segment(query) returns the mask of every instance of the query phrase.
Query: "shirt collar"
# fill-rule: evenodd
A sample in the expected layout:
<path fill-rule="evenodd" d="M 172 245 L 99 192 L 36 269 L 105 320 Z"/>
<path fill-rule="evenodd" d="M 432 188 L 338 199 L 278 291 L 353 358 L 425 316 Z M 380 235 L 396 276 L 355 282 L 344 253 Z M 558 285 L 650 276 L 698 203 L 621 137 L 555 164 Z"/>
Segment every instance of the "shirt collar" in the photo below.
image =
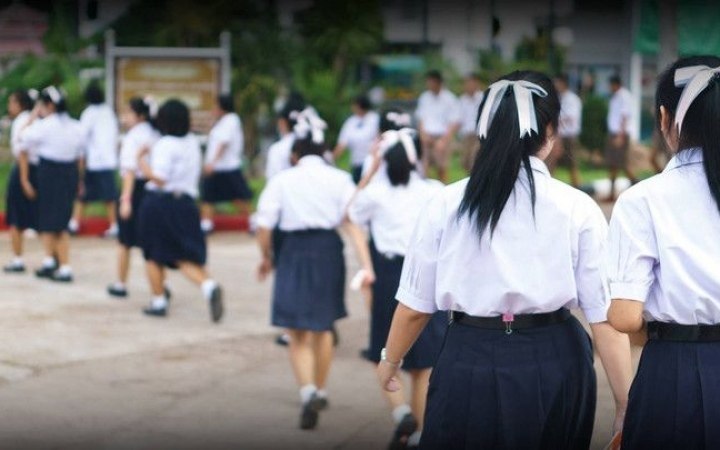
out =
<path fill-rule="evenodd" d="M 320 156 L 316 155 L 306 155 L 299 160 L 297 164 L 299 166 L 312 166 L 325 165 L 326 161 Z"/>
<path fill-rule="evenodd" d="M 530 156 L 530 165 L 532 170 L 536 172 L 542 173 L 543 175 L 550 176 L 549 170 L 544 162 L 539 158 L 535 156 Z"/>
<path fill-rule="evenodd" d="M 691 164 L 697 164 L 703 162 L 703 156 L 702 149 L 698 147 L 694 147 L 681 150 L 671 159 L 664 170 L 664 172 L 672 170 L 676 168 Z"/>

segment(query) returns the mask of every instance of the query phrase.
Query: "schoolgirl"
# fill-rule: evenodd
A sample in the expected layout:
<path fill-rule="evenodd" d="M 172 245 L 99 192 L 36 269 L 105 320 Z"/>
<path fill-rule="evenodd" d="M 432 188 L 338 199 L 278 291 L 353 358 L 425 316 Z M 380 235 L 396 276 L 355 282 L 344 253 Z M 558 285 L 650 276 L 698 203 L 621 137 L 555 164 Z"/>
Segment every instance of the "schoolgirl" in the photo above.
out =
<path fill-rule="evenodd" d="M 37 171 L 38 219 L 38 231 L 42 239 L 45 255 L 41 269 L 36 270 L 36 276 L 60 282 L 73 282 L 73 274 L 69 261 L 69 236 L 67 225 L 72 213 L 73 205 L 78 189 L 78 165 L 83 135 L 79 122 L 73 119 L 67 114 L 65 98 L 58 88 L 51 86 L 42 91 L 30 117 L 27 127 L 22 130 L 20 136 L 20 146 L 35 152 L 40 159 Z"/>
<path fill-rule="evenodd" d="M 383 386 L 393 392 L 400 388 L 397 373 L 410 348 L 437 310 L 450 311 L 452 317 L 430 384 L 420 448 L 517 448 L 588 449 L 595 415 L 596 385 L 591 339 L 568 309 L 580 307 L 589 321 L 618 406 L 616 419 L 622 418 L 631 372 L 629 340 L 605 322 L 609 303 L 601 260 L 607 223 L 597 204 L 587 195 L 551 178 L 543 161 L 552 149 L 561 104 L 549 78 L 538 72 L 514 72 L 491 85 L 480 109 L 478 132 L 483 150 L 476 159 L 470 178 L 446 187 L 426 206 L 410 241 L 397 296 L 399 303 L 377 373 Z"/>
<path fill-rule="evenodd" d="M 357 194 L 348 211 L 349 219 L 357 225 L 371 228 L 370 250 L 371 260 L 362 262 L 375 280 L 372 286 L 371 330 L 368 359 L 376 364 L 380 362 L 382 349 L 387 339 L 393 315 L 397 305 L 395 298 L 399 283 L 405 254 L 408 250 L 409 240 L 416 223 L 429 199 L 442 189 L 442 184 L 436 181 L 425 180 L 416 172 L 418 140 L 416 131 L 409 128 L 404 128 L 398 131 L 388 131 L 384 133 L 374 157 L 371 176 L 378 171 L 381 161 L 385 162 L 388 183 L 371 183 Z M 438 356 L 447 324 L 447 313 L 436 312 L 406 357 L 402 369 L 410 375 L 412 388 L 410 406 L 406 401 L 403 392 L 384 392 L 391 407 L 396 429 L 389 448 L 400 448 L 417 446 L 421 433 L 428 382 L 432 367 Z M 357 247 L 368 247 L 368 242 L 365 236 L 354 235 Z M 362 251 L 360 255 L 366 255 L 369 251 Z"/>
<path fill-rule="evenodd" d="M 362 189 L 372 181 L 389 182 L 387 175 L 387 169 L 383 158 L 378 159 L 375 153 L 379 140 L 380 135 L 378 135 L 371 149 L 371 151 L 366 157 L 362 165 L 362 177 L 357 186 Z M 388 108 L 381 112 L 379 118 L 379 130 L 380 134 L 384 133 L 391 130 L 397 130 L 412 127 L 412 118 L 410 114 L 396 108 Z M 418 161 L 415 165 L 415 169 L 419 171 L 422 167 L 421 152 L 421 147 L 417 147 Z M 380 166 L 374 167 L 376 163 Z"/>
<path fill-rule="evenodd" d="M 201 149 L 195 136 L 190 133 L 190 113 L 188 107 L 179 100 L 172 99 L 165 102 L 158 111 L 157 126 L 162 136 L 153 146 L 151 151 L 146 147 L 138 153 L 138 166 L 146 182 L 146 193 L 138 212 L 138 230 L 145 260 L 148 279 L 153 297 L 150 305 L 143 311 L 147 316 L 166 317 L 169 306 L 169 300 L 165 286 L 165 268 L 178 269 L 190 280 L 201 287 L 202 293 L 209 306 L 211 320 L 218 323 L 223 315 L 223 297 L 221 288 L 217 282 L 211 278 L 205 267 L 207 253 L 205 237 L 201 230 L 199 212 L 196 202 L 201 171 Z"/>
<path fill-rule="evenodd" d="M 232 201 L 240 212 L 246 215 L 250 213 L 253 192 L 243 174 L 242 167 L 242 159 L 244 140 L 241 120 L 235 112 L 232 95 L 220 95 L 217 99 L 214 111 L 216 122 L 209 134 L 203 174 L 202 189 L 202 220 L 201 225 L 204 232 L 208 233 L 213 230 L 213 224 L 214 204 Z"/>
<path fill-rule="evenodd" d="M 301 429 L 313 429 L 317 424 L 319 411 L 327 405 L 326 383 L 333 357 L 333 328 L 335 321 L 346 316 L 344 297 L 346 274 L 342 240 L 336 230 L 343 224 L 347 206 L 356 188 L 348 174 L 327 164 L 323 158 L 325 124 L 312 109 L 308 108 L 296 116 L 294 131 L 296 135 L 292 156 L 297 164 L 270 179 L 259 200 L 257 216 L 258 237 L 263 259 L 259 269 L 259 278 L 264 280 L 276 266 L 273 294 L 272 324 L 288 330 L 290 337 L 289 356 L 299 386 L 302 405 L 300 424 Z M 273 261 L 272 231 L 278 224 L 285 237 L 275 265 Z"/>
<path fill-rule="evenodd" d="M 352 114 L 344 123 L 340 131 L 337 144 L 333 151 L 333 158 L 337 161 L 346 149 L 350 149 L 351 170 L 354 183 L 359 183 L 362 177 L 363 165 L 365 160 L 369 155 L 371 149 L 379 134 L 379 115 L 371 109 L 371 102 L 366 96 L 362 95 L 354 99 L 352 105 Z"/>
<path fill-rule="evenodd" d="M 623 193 L 615 206 L 611 220 L 607 260 L 612 301 L 609 313 L 610 323 L 619 330 L 647 339 L 630 393 L 621 446 L 625 449 L 720 449 L 720 278 L 717 273 L 720 266 L 720 172 L 720 58 L 713 56 L 699 56 L 679 59 L 659 76 L 656 94 L 657 126 L 668 146 L 676 154 L 662 173 L 640 183 Z"/>
<path fill-rule="evenodd" d="M 127 281 L 130 265 L 130 248 L 140 246 L 140 238 L 138 228 L 138 213 L 146 192 L 146 180 L 138 165 L 138 154 L 145 148 L 151 148 L 160 136 L 152 125 L 152 118 L 157 109 L 156 104 L 153 99 L 134 97 L 129 102 L 121 117 L 123 125 L 127 131 L 122 141 L 120 153 L 120 170 L 122 181 L 121 193 L 119 202 L 118 235 L 119 246 L 118 257 L 118 280 L 107 288 L 109 295 L 117 297 L 124 297 L 128 296 Z"/>
<path fill-rule="evenodd" d="M 293 94 L 286 102 L 278 114 L 277 121 L 277 129 L 280 139 L 269 147 L 266 160 L 265 174 L 266 180 L 269 180 L 279 173 L 292 167 L 291 159 L 292 149 L 295 139 L 295 135 L 293 131 L 296 122 L 295 115 L 306 108 L 306 104 L 303 98 L 298 94 Z"/>
<path fill-rule="evenodd" d="M 11 150 L 15 161 L 8 181 L 6 201 L 6 222 L 9 227 L 13 254 L 13 259 L 4 268 L 4 273 L 24 273 L 26 268 L 23 258 L 23 232 L 27 229 L 37 229 L 38 214 L 36 196 L 38 159 L 36 154 L 23 147 L 20 142 L 20 131 L 29 121 L 35 100 L 29 91 L 19 90 L 12 93 L 8 99 L 8 113 L 13 120 L 10 133 L 10 140 Z M 33 95 L 37 98 L 37 90 Z"/>
<path fill-rule="evenodd" d="M 116 173 L 118 162 L 119 127 L 115 113 L 110 106 L 106 104 L 104 94 L 97 82 L 91 82 L 86 89 L 85 96 L 88 106 L 81 114 L 80 121 L 84 133 L 82 187 L 81 194 L 75 206 L 73 217 L 68 226 L 72 234 L 78 232 L 85 205 L 94 202 L 101 202 L 105 204 L 107 217 L 110 224 L 109 229 L 103 234 L 107 237 L 113 237 L 117 235 L 116 203 L 118 196 L 118 191 L 116 181 Z"/>

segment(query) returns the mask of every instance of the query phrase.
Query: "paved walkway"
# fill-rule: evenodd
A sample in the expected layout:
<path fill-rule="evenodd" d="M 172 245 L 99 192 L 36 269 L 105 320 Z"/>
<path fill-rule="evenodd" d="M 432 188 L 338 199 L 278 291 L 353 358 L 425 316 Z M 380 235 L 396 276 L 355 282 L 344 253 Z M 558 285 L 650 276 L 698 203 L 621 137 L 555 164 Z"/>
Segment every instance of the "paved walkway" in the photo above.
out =
<path fill-rule="evenodd" d="M 268 326 L 270 284 L 259 284 L 253 276 L 258 254 L 252 239 L 236 234 L 219 234 L 210 238 L 210 269 L 225 286 L 227 315 L 222 325 L 212 325 L 198 290 L 175 273 L 170 279 L 174 292 L 171 316 L 165 320 L 145 318 L 139 312 L 149 298 L 139 254 L 134 257 L 130 297 L 127 301 L 110 300 L 103 288 L 113 279 L 115 255 L 113 242 L 87 238 L 73 240 L 73 260 L 77 282 L 69 287 L 35 280 L 31 275 L 13 276 L 1 275 L 0 328 L 0 449 L 140 449 L 305 448 L 363 449 L 384 448 L 393 428 L 369 364 L 357 357 L 365 343 L 368 323 L 362 300 L 355 292 L 347 297 L 351 317 L 338 324 L 342 340 L 330 382 L 331 409 L 322 415 L 318 430 L 304 433 L 296 429 L 299 409 L 297 394 L 285 350 L 273 344 L 275 330 Z M 608 439 L 613 407 L 603 372 L 599 370 L 600 390 L 595 442 L 600 443 Z M 29 243 L 29 261 L 40 261 L 38 242 Z M 0 235 L 0 256 L 9 254 L 7 234 Z"/>

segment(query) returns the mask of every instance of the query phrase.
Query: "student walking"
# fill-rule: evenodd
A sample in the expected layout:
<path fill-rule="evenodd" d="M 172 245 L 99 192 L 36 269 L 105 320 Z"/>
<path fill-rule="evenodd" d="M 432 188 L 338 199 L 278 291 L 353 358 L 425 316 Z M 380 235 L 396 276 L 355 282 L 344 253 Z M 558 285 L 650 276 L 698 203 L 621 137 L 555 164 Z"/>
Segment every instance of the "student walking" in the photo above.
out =
<path fill-rule="evenodd" d="M 379 116 L 376 112 L 372 111 L 370 101 L 366 96 L 362 95 L 354 99 L 352 105 L 352 110 L 353 114 L 345 121 L 340 131 L 337 144 L 333 152 L 333 156 L 336 161 L 339 159 L 346 149 L 350 149 L 351 170 L 352 178 L 355 183 L 359 183 L 362 176 L 363 164 L 379 134 Z"/>

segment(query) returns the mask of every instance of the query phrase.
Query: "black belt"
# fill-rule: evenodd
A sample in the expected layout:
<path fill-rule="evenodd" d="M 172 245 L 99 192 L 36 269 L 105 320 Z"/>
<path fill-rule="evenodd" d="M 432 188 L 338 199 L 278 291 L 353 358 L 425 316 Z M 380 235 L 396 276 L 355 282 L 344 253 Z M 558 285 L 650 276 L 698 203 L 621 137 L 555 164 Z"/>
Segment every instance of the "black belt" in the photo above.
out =
<path fill-rule="evenodd" d="M 477 317 L 468 315 L 462 312 L 451 311 L 451 322 L 478 328 L 496 330 L 505 330 L 508 334 L 517 329 L 526 329 L 540 327 L 564 322 L 571 317 L 570 311 L 564 307 L 556 311 L 548 313 L 514 315 L 515 316 Z"/>
<path fill-rule="evenodd" d="M 648 322 L 647 326 L 648 336 L 649 340 L 656 340 L 682 342 L 720 342 L 720 325 L 684 325 L 671 323 L 657 322 Z"/>

